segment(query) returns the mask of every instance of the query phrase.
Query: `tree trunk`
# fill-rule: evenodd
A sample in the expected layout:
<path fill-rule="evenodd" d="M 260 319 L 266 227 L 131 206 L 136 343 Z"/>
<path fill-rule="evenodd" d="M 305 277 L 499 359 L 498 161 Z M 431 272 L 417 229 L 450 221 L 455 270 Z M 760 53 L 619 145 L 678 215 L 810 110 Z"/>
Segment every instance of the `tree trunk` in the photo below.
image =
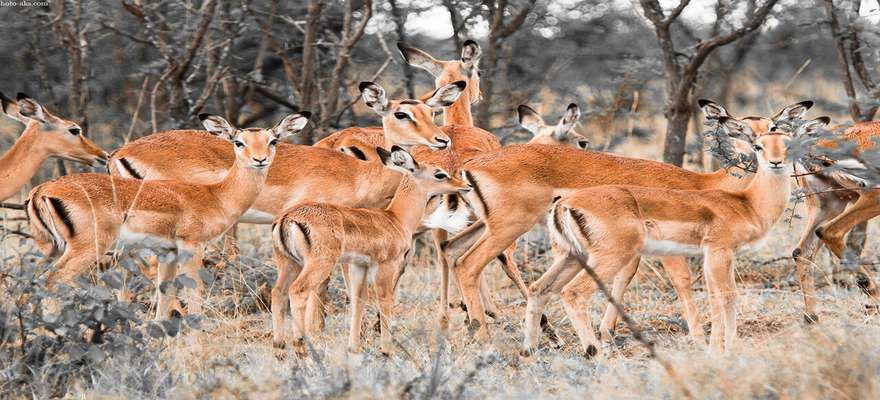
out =
<path fill-rule="evenodd" d="M 682 166 L 686 149 L 686 139 L 689 122 L 691 115 L 691 110 L 687 107 L 676 107 L 667 109 L 666 116 L 668 121 L 667 125 L 666 134 L 663 157 L 663 161 L 678 166 Z"/>
<path fill-rule="evenodd" d="M 388 0 L 391 8 L 391 13 L 395 23 L 398 42 L 406 42 L 405 28 L 404 26 L 406 18 L 403 14 L 403 12 L 398 6 L 397 0 Z M 414 99 L 416 98 L 413 81 L 413 69 L 408 67 L 404 66 L 403 70 L 404 80 L 404 86 L 408 97 Z"/>

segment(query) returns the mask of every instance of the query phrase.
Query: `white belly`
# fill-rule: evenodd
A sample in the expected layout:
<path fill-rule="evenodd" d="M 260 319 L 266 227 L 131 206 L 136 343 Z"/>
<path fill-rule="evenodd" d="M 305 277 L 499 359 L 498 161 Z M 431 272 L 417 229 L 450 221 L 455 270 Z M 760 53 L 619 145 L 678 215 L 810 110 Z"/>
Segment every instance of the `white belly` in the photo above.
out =
<path fill-rule="evenodd" d="M 698 245 L 683 243 L 667 240 L 659 240 L 646 238 L 644 247 L 640 253 L 644 255 L 661 256 L 698 256 L 702 254 L 700 246 Z"/>
<path fill-rule="evenodd" d="M 470 213 L 467 207 L 461 206 L 457 208 L 453 213 L 449 211 L 444 203 L 441 207 L 437 207 L 434 211 L 423 220 L 423 225 L 429 228 L 436 229 L 442 229 L 452 234 L 457 233 L 469 225 L 471 221 Z"/>
<path fill-rule="evenodd" d="M 253 209 L 249 209 L 240 217 L 238 222 L 242 223 L 263 224 L 271 224 L 274 218 L 274 215 L 269 213 Z"/>

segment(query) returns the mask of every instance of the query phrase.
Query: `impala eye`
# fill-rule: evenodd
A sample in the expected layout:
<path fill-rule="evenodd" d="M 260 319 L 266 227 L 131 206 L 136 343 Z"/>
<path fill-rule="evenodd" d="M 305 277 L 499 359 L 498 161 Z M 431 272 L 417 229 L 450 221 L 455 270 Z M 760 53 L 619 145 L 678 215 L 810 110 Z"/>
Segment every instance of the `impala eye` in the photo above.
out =
<path fill-rule="evenodd" d="M 407 119 L 409 118 L 408 114 L 401 112 L 395 112 L 394 115 L 397 119 L 402 120 Z"/>
<path fill-rule="evenodd" d="M 242 142 L 237 140 L 233 142 L 234 144 L 237 148 L 241 148 L 245 147 L 245 144 Z"/>
<path fill-rule="evenodd" d="M 71 135 L 77 136 L 81 134 L 82 133 L 81 128 L 77 127 L 73 127 L 75 128 L 71 128 L 68 130 Z"/>
<path fill-rule="evenodd" d="M 434 177 L 437 180 L 444 180 L 449 179 L 449 175 L 444 172 L 437 171 L 439 172 L 435 172 Z"/>
<path fill-rule="evenodd" d="M 273 146 L 272 147 L 276 146 L 276 145 L 278 141 L 277 139 L 274 139 L 269 142 L 269 146 Z"/>
<path fill-rule="evenodd" d="M 755 151 L 762 151 L 763 149 L 764 148 L 760 145 L 754 145 L 753 147 Z"/>

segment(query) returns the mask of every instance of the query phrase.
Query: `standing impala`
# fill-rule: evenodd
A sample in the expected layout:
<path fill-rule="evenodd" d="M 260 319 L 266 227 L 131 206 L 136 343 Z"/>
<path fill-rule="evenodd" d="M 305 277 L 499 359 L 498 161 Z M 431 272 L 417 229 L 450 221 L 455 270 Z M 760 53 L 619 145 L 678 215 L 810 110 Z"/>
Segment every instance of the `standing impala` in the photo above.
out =
<path fill-rule="evenodd" d="M 722 116 L 718 121 L 728 132 L 738 152 L 746 154 L 754 152 L 758 161 L 757 172 L 745 188 L 739 191 L 715 190 L 689 190 L 617 185 L 600 186 L 583 189 L 562 197 L 553 207 L 548 226 L 557 249 L 552 265 L 542 277 L 531 286 L 531 296 L 526 307 L 524 352 L 528 353 L 537 347 L 538 319 L 551 293 L 561 291 L 566 313 L 575 327 L 585 353 L 589 357 L 596 356 L 600 347 L 590 320 L 590 299 L 597 285 L 582 269 L 593 269 L 600 280 L 608 280 L 644 255 L 702 256 L 712 312 L 711 348 L 717 351 L 723 348 L 729 351 L 736 336 L 736 293 L 733 262 L 737 252 L 759 246 L 770 229 L 782 215 L 790 196 L 792 163 L 787 156 L 791 134 L 777 130 L 758 136 L 742 121 Z M 809 133 L 829 123 L 828 117 L 821 117 L 803 124 L 798 133 Z"/>
<path fill-rule="evenodd" d="M 27 127 L 15 143 L 0 159 L 0 200 L 5 200 L 19 192 L 38 171 L 43 161 L 50 157 L 57 157 L 95 166 L 106 165 L 107 153 L 84 136 L 82 129 L 74 122 L 60 118 L 50 113 L 41 105 L 23 93 L 18 93 L 17 100 L 11 100 L 0 93 L 0 104 L 5 115 L 22 123 Z"/>
<path fill-rule="evenodd" d="M 222 236 L 254 202 L 264 185 L 268 170 L 276 154 L 275 147 L 278 139 L 297 133 L 306 125 L 309 113 L 290 115 L 272 129 L 236 129 L 221 117 L 204 114 L 199 116 L 209 131 L 225 139 L 236 156 L 223 178 L 211 184 L 202 184 L 163 180 L 140 180 L 93 174 L 70 175 L 36 186 L 29 195 L 27 211 L 31 230 L 38 247 L 51 257 L 59 256 L 47 278 L 47 283 L 68 282 L 83 272 L 115 243 L 126 249 L 143 247 L 172 254 L 175 260 L 160 266 L 156 285 L 158 301 L 156 318 L 166 318 L 174 291 L 174 284 L 162 292 L 162 283 L 175 277 L 178 265 L 183 263 L 183 271 L 197 282 L 199 295 L 186 297 L 190 312 L 200 313 L 202 284 L 197 272 L 201 268 L 205 244 Z M 167 148 L 170 154 L 177 149 Z"/>
<path fill-rule="evenodd" d="M 529 229 L 544 215 L 554 197 L 569 194 L 579 189 L 608 184 L 620 184 L 681 189 L 714 189 L 741 190 L 753 176 L 748 175 L 742 180 L 742 171 L 738 170 L 733 173 L 724 169 L 710 173 L 697 173 L 663 163 L 590 151 L 579 151 L 566 147 L 528 144 L 510 146 L 471 160 L 463 169 L 474 190 L 468 194 L 468 199 L 485 225 L 472 229 L 466 229 L 447 242 L 447 252 L 455 258 L 455 267 L 469 313 L 480 339 L 488 339 L 489 333 L 483 317 L 479 302 L 478 279 L 485 265 Z M 690 333 L 695 340 L 701 340 L 702 334 L 691 295 L 688 269 L 684 257 L 665 257 L 663 262 L 683 303 Z M 775 130 L 778 123 L 799 118 L 813 103 L 807 101 L 788 106 L 772 118 L 747 117 L 740 120 L 758 136 Z M 724 108 L 704 99 L 699 103 L 709 118 L 728 117 Z M 626 279 L 615 282 L 615 298 L 622 294 Z"/>
<path fill-rule="evenodd" d="M 413 235 L 421 223 L 428 195 L 470 190 L 467 184 L 441 168 L 419 164 L 402 148 L 394 146 L 390 153 L 382 148 L 376 150 L 384 165 L 402 172 L 403 176 L 391 202 L 384 210 L 345 207 L 323 203 L 302 203 L 287 210 L 277 218 L 273 226 L 273 254 L 280 273 L 272 292 L 273 342 L 276 347 L 284 347 L 284 315 L 286 311 L 285 293 L 288 293 L 293 319 L 293 342 L 297 352 L 304 352 L 304 333 L 310 331 L 312 313 L 306 312 L 309 295 L 319 290 L 319 286 L 328 279 L 333 268 L 337 262 L 347 263 L 349 296 L 351 303 L 351 321 L 349 341 L 349 351 L 360 352 L 362 316 L 368 280 L 375 284 L 380 309 L 381 333 L 381 353 L 388 355 L 391 350 L 391 317 L 393 313 L 394 291 L 402 270 L 402 265 L 411 248 Z"/>

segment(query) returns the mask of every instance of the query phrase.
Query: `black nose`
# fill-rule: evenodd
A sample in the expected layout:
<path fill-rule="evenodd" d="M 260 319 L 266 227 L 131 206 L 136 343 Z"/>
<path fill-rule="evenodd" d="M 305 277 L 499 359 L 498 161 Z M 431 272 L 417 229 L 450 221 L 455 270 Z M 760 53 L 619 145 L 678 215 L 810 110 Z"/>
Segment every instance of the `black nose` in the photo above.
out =
<path fill-rule="evenodd" d="M 266 162 L 267 158 L 257 159 L 259 158 L 252 158 L 253 160 L 254 161 L 261 164 Z"/>
<path fill-rule="evenodd" d="M 778 167 L 781 166 L 782 162 L 783 161 L 770 161 L 770 162 L 774 167 Z"/>

